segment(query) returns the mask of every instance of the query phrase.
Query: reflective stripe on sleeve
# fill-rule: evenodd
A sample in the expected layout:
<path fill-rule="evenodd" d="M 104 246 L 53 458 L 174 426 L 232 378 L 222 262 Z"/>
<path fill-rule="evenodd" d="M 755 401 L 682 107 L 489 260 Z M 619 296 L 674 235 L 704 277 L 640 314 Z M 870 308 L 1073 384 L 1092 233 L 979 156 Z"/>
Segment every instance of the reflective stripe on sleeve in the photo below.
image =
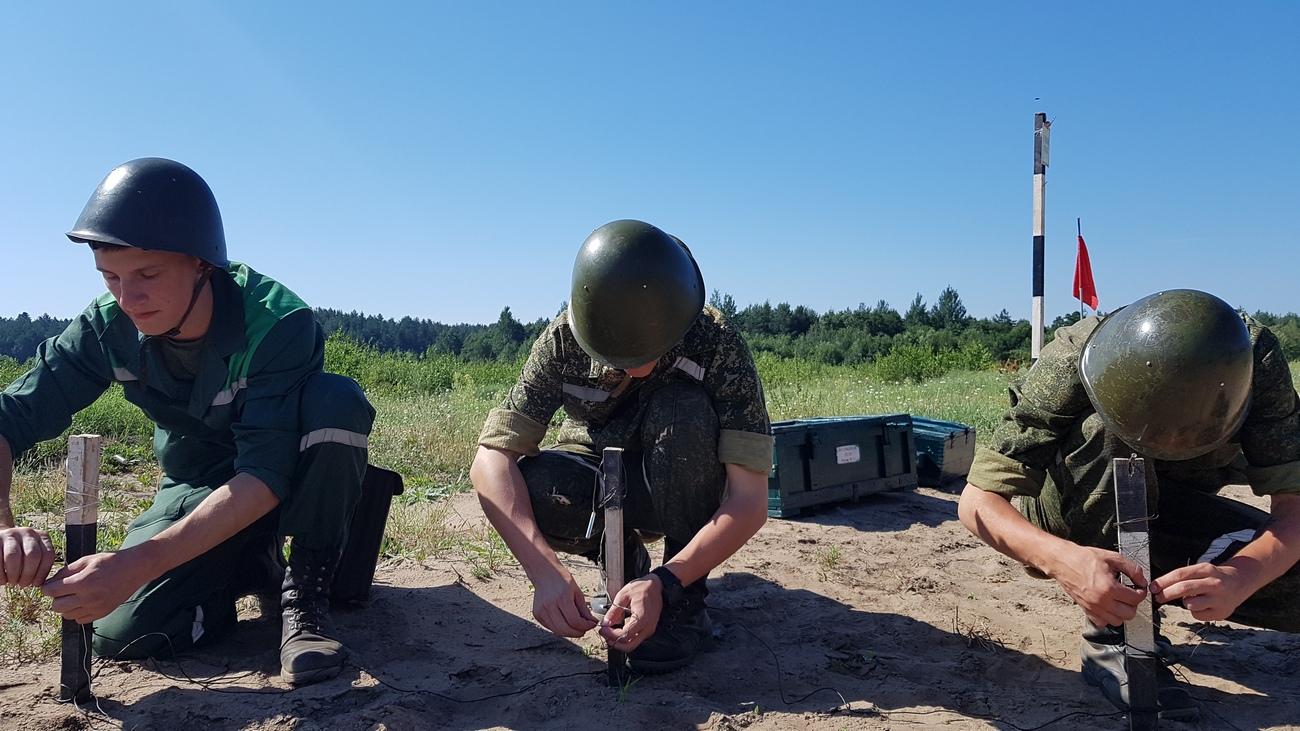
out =
<path fill-rule="evenodd" d="M 318 444 L 327 443 L 337 443 L 363 449 L 368 447 L 368 435 L 338 428 L 325 428 L 312 431 L 302 436 L 300 443 L 300 452 Z"/>
<path fill-rule="evenodd" d="M 220 406 L 227 405 L 233 402 L 236 394 L 247 386 L 247 379 L 240 379 L 228 388 L 217 393 L 212 402 L 211 406 Z"/>

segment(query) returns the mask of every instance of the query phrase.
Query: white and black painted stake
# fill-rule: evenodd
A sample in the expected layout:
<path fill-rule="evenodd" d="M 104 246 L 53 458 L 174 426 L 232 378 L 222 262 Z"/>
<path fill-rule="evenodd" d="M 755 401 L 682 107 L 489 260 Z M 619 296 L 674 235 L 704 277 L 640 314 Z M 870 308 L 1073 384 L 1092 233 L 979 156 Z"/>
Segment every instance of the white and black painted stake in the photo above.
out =
<path fill-rule="evenodd" d="M 601 504 L 604 509 L 604 549 L 606 576 L 606 588 L 609 601 L 609 612 L 613 608 L 616 596 L 624 584 L 624 521 L 623 511 L 626 492 L 623 465 L 624 449 L 611 447 L 603 450 L 601 468 L 601 481 L 602 487 Z M 626 653 L 614 649 L 611 645 L 608 649 L 608 675 L 610 686 L 622 688 L 628 677 Z"/>
<path fill-rule="evenodd" d="M 1046 172 L 1049 162 L 1049 140 L 1051 123 L 1044 112 L 1035 113 L 1034 124 L 1033 212 L 1032 232 L 1033 252 L 1031 321 L 1031 357 L 1035 361 L 1039 358 L 1044 339 L 1044 267 L 1045 245 L 1045 196 Z"/>
<path fill-rule="evenodd" d="M 96 553 L 99 497 L 99 472 L 101 460 L 102 438 L 97 435 L 74 435 L 69 438 L 65 503 L 66 564 L 70 564 L 81 558 Z M 64 618 L 61 628 L 61 667 L 59 700 L 80 702 L 91 700 L 90 673 L 90 653 L 93 623 L 81 625 Z"/>
<path fill-rule="evenodd" d="M 1157 664 L 1159 660 L 1156 652 L 1154 624 L 1154 601 L 1149 593 L 1138 606 L 1136 616 L 1124 624 L 1125 661 L 1128 680 L 1130 728 L 1134 731 L 1156 729 L 1158 725 L 1158 705 Z M 1119 553 L 1137 565 L 1148 580 L 1151 576 L 1149 518 L 1145 460 L 1135 455 L 1127 459 L 1114 459 L 1112 465 L 1115 486 Z M 1121 580 L 1130 586 L 1131 581 L 1121 575 Z M 1148 587 L 1136 587 L 1147 592 Z"/>

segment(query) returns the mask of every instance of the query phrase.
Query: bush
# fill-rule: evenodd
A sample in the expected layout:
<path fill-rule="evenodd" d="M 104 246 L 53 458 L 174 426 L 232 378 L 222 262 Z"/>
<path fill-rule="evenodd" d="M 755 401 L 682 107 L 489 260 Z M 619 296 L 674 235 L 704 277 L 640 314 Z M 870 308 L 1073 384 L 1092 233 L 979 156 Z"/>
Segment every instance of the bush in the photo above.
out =
<path fill-rule="evenodd" d="M 972 340 L 963 344 L 957 349 L 939 350 L 923 345 L 904 344 L 895 346 L 891 352 L 876 359 L 872 367 L 877 378 L 883 381 L 897 383 L 907 382 L 918 383 L 941 376 L 951 371 L 976 371 L 989 369 L 994 362 L 989 350 L 980 342 Z"/>
<path fill-rule="evenodd" d="M 399 351 L 384 353 L 356 341 L 337 331 L 326 340 L 325 370 L 352 378 L 368 393 L 389 393 L 405 395 L 428 394 L 449 390 L 453 387 L 458 360 L 452 355 L 428 355 L 418 356 Z"/>

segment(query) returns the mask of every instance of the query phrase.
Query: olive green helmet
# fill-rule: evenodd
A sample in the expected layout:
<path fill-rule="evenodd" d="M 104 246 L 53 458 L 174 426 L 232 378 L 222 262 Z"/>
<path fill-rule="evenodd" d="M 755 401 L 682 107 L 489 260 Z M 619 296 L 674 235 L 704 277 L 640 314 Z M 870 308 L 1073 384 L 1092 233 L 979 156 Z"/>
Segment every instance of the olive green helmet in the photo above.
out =
<path fill-rule="evenodd" d="M 1082 350 L 1079 370 L 1086 392 L 1107 429 L 1140 453 L 1161 460 L 1184 460 L 1203 455 L 1227 442 L 1242 425 L 1249 405 L 1254 361 L 1250 335 L 1241 316 L 1223 300 L 1204 292 L 1186 289 L 1163 291 L 1143 298 L 1107 317 L 1093 332 Z"/>
<path fill-rule="evenodd" d="M 634 220 L 617 220 L 599 227 L 586 238 L 574 262 L 568 320 L 577 342 L 591 358 L 615 368 L 628 369 L 656 361 L 682 339 L 703 308 L 705 300 L 704 283 L 697 265 L 685 243 L 648 223 Z"/>

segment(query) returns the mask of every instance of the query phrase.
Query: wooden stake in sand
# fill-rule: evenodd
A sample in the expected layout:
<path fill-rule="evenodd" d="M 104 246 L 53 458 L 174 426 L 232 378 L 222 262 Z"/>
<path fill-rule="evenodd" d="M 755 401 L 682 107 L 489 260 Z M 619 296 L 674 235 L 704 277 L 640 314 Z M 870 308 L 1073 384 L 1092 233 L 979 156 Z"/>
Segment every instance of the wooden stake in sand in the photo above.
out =
<path fill-rule="evenodd" d="M 1154 601 L 1149 594 L 1138 606 L 1136 616 L 1124 624 L 1126 665 L 1128 679 L 1130 728 L 1134 731 L 1156 729 L 1158 725 L 1157 658 L 1153 618 Z M 1135 455 L 1127 459 L 1114 459 L 1112 467 L 1114 476 L 1117 509 L 1118 547 L 1120 554 L 1139 566 L 1144 577 L 1151 579 L 1149 524 L 1150 513 L 1148 505 L 1145 460 Z M 1121 580 L 1132 585 L 1126 577 L 1121 576 Z M 1148 587 L 1135 587 L 1144 590 Z"/>
<path fill-rule="evenodd" d="M 69 438 L 65 508 L 66 564 L 96 552 L 99 496 L 99 471 L 101 460 L 101 437 L 97 435 L 76 435 Z M 62 650 L 59 700 L 80 702 L 91 700 L 90 675 L 90 652 L 93 624 L 80 625 L 70 620 L 64 619 L 61 628 Z"/>
<path fill-rule="evenodd" d="M 604 550 L 607 594 L 610 608 L 614 605 L 615 598 L 624 585 L 624 528 L 623 511 L 626 488 L 624 480 L 623 461 L 624 449 L 611 447 L 603 450 L 601 468 L 602 487 L 601 504 L 604 509 Z M 612 648 L 608 648 L 608 674 L 610 686 L 622 688 L 628 677 L 626 653 Z"/>

